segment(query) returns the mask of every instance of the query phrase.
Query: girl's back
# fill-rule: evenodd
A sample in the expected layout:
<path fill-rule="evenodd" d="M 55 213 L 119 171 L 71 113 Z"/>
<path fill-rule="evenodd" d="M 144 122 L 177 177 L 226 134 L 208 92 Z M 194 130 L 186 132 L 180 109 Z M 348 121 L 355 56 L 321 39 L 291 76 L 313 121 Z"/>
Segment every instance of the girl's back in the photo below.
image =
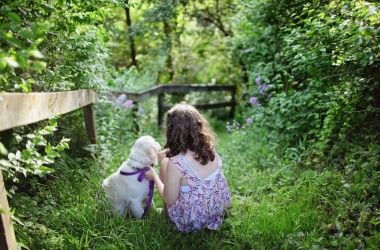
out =
<path fill-rule="evenodd" d="M 179 230 L 186 232 L 197 230 L 206 227 L 210 229 L 215 230 L 222 224 L 224 215 L 231 202 L 231 197 L 227 182 L 221 168 L 222 163 L 221 159 L 217 154 L 215 160 L 210 162 L 203 166 L 193 158 L 193 152 L 187 151 L 186 155 L 181 153 L 174 157 L 170 158 L 171 162 L 181 171 L 182 175 L 180 191 L 178 199 L 173 205 L 168 206 L 168 214 L 171 219 Z"/>

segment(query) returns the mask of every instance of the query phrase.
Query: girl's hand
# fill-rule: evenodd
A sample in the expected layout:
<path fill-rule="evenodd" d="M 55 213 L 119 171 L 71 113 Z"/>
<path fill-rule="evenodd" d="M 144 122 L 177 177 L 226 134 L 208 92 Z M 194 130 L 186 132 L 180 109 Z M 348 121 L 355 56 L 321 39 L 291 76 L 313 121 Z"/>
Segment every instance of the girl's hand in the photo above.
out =
<path fill-rule="evenodd" d="M 161 150 L 163 151 L 159 151 L 157 155 L 158 155 L 158 159 L 161 160 L 166 157 L 166 150 Z"/>
<path fill-rule="evenodd" d="M 156 178 L 157 174 L 154 169 L 155 168 L 151 167 L 150 168 L 147 172 L 146 171 L 144 175 L 147 180 L 154 180 Z"/>

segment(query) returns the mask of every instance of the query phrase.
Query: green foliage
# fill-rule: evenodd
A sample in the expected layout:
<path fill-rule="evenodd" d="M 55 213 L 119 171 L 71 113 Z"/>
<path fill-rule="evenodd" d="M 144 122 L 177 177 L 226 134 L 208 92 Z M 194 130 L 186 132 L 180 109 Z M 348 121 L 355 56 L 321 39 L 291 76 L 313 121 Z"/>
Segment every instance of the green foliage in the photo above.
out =
<path fill-rule="evenodd" d="M 141 82 L 145 83 L 145 79 L 149 79 L 153 84 L 157 82 L 182 84 L 199 83 L 208 83 L 214 78 L 218 84 L 232 84 L 240 81 L 239 76 L 240 71 L 236 63 L 225 63 L 232 60 L 231 46 L 229 42 L 229 36 L 224 35 L 224 30 L 232 36 L 232 30 L 229 26 L 229 18 L 233 13 L 235 6 L 232 1 L 219 1 L 217 5 L 213 0 L 202 3 L 189 1 L 147 1 L 140 3 L 130 1 L 131 27 L 127 26 L 125 18 L 125 10 L 120 8 L 111 9 L 113 14 L 106 18 L 106 27 L 112 34 L 113 38 L 110 50 L 114 56 L 111 58 L 112 64 L 121 73 L 132 64 L 130 40 L 133 36 L 138 66 L 138 71 L 143 78 Z"/>
<path fill-rule="evenodd" d="M 101 6 L 105 1 L 99 0 L 80 2 L 53 1 L 47 4 L 43 1 L 34 1 L 31 6 L 26 0 L 18 0 L 16 1 L 7 1 L 0 9 L 0 59 L 1 84 L 0 90 L 9 92 L 54 91 L 70 90 L 84 88 L 100 89 L 105 87 L 104 80 L 98 78 L 98 74 L 103 71 L 107 52 L 104 42 L 108 40 L 109 35 L 103 27 L 98 25 L 105 16 Z"/>
<path fill-rule="evenodd" d="M 107 213 L 109 209 L 100 185 L 102 180 L 116 169 L 126 157 L 136 137 L 143 134 L 151 134 L 164 144 L 163 134 L 156 127 L 156 98 L 132 105 L 120 96 L 114 101 L 101 96 L 94 108 L 96 115 L 98 145 L 86 145 L 83 135 L 83 123 L 79 113 L 65 116 L 58 127 L 55 120 L 43 127 L 39 124 L 13 130 L 11 139 L 0 142 L 1 165 L 6 168 L 7 185 L 14 194 L 9 201 L 14 212 L 16 233 L 19 244 L 34 249 L 202 249 L 376 249 L 380 241 L 379 110 L 379 4 L 374 1 L 305 1 L 241 1 L 236 6 L 234 1 L 174 1 L 131 3 L 132 27 L 128 30 L 124 20 L 126 1 L 44 1 L 5 1 L 0 10 L 0 91 L 54 91 L 90 88 L 98 90 L 103 95 L 112 89 L 138 92 L 159 82 L 170 83 L 236 83 L 247 79 L 241 86 L 240 112 L 227 126 L 218 121 L 219 144 L 216 149 L 223 159 L 223 168 L 233 195 L 233 205 L 221 229 L 215 232 L 204 230 L 191 234 L 178 233 L 168 219 L 153 210 L 141 221 L 130 217 L 116 218 Z M 135 38 L 139 66 L 130 68 L 130 36 Z M 190 102 L 218 98 L 213 95 L 204 96 L 196 94 L 185 98 Z M 71 135 L 70 151 L 66 139 L 62 141 L 57 137 Z M 156 206 L 162 206 L 161 199 L 155 194 Z M 82 152 L 83 147 L 91 153 L 92 159 Z"/>
<path fill-rule="evenodd" d="M 5 1 L 0 10 L 0 92 L 65 91 L 87 88 L 97 90 L 101 96 L 106 93 L 113 80 L 112 75 L 114 70 L 108 66 L 108 54 L 107 43 L 110 38 L 110 33 L 103 27 L 102 23 L 106 15 L 104 6 L 109 5 L 108 1 L 99 0 L 85 1 L 51 1 L 47 3 L 43 1 L 32 1 L 19 0 L 15 1 Z M 13 179 L 15 169 L 25 175 L 35 174 L 42 175 L 52 170 L 43 165 L 55 157 L 54 152 L 60 149 L 52 146 L 55 142 L 59 144 L 58 134 L 64 138 L 73 138 L 72 143 L 77 147 L 83 147 L 86 140 L 81 139 L 80 131 L 84 131 L 83 120 L 83 114 L 74 113 L 60 117 L 61 128 L 49 131 L 53 135 L 47 140 L 41 137 L 41 131 L 45 131 L 49 127 L 41 128 L 41 123 L 24 128 L 15 128 L 13 140 L 8 138 L 11 131 L 0 134 L 4 147 L 9 151 L 14 153 L 9 154 L 12 159 L 7 159 L 2 162 L 11 168 L 5 168 L 4 171 L 9 171 L 9 176 Z M 47 156 L 43 156 L 39 150 L 34 147 L 43 144 L 46 149 Z M 112 1 L 119 6 L 123 6 L 120 1 Z M 30 140 L 23 140 L 19 138 L 30 138 Z M 30 132 L 29 127 L 35 130 Z M 19 150 L 26 146 L 24 151 Z"/>
<path fill-rule="evenodd" d="M 366 138 L 372 134 L 378 134 L 378 127 L 379 104 L 376 97 L 380 91 L 379 78 L 379 57 L 380 49 L 378 41 L 380 24 L 379 20 L 378 4 L 361 1 L 342 1 L 333 1 L 328 4 L 323 1 L 300 4 L 302 1 L 296 4 L 285 1 L 280 4 L 271 1 L 261 2 L 246 2 L 242 11 L 245 15 L 237 24 L 239 35 L 235 40 L 238 55 L 248 66 L 250 80 L 245 90 L 244 101 L 251 96 L 257 97 L 261 107 L 254 107 L 247 109 L 245 116 L 253 116 L 264 126 L 271 130 L 278 131 L 283 141 L 292 145 L 305 138 L 316 150 L 316 154 L 329 152 L 344 153 L 344 149 L 336 142 L 355 143 L 366 142 Z M 263 83 L 268 86 L 268 91 L 263 95 L 258 94 Z M 254 79 L 261 79 L 261 83 L 255 83 Z M 342 151 L 338 152 L 336 147 Z"/>
<path fill-rule="evenodd" d="M 5 171 L 6 177 L 11 179 L 15 182 L 18 182 L 19 174 L 23 174 L 24 176 L 35 175 L 42 177 L 54 170 L 48 166 L 55 162 L 56 158 L 60 157 L 59 152 L 63 151 L 69 147 L 68 143 L 70 139 L 63 138 L 57 145 L 53 146 L 45 137 L 52 135 L 57 129 L 57 118 L 51 118 L 46 125 L 42 129 L 36 130 L 31 133 L 25 134 L 17 134 L 17 132 L 13 135 L 14 139 L 11 143 L 13 148 L 18 148 L 17 152 L 9 152 L 6 159 L 0 159 L 0 164 Z M 25 145 L 25 149 L 21 149 L 23 145 Z"/>

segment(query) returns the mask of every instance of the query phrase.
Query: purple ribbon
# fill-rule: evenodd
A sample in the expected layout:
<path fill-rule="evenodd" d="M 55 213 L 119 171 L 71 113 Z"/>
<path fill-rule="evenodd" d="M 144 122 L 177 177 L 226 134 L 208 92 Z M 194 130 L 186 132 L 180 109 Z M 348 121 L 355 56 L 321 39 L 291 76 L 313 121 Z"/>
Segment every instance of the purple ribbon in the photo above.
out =
<path fill-rule="evenodd" d="M 130 176 L 134 175 L 139 174 L 138 178 L 137 179 L 140 183 L 145 177 L 145 172 L 147 172 L 150 168 L 148 167 L 147 167 L 138 170 L 134 172 L 128 172 L 120 171 L 120 173 L 121 175 Z M 149 208 L 151 204 L 153 196 L 154 188 L 154 182 L 155 181 L 151 180 L 149 182 L 149 196 L 144 210 L 144 214 L 142 215 L 145 215 Z"/>

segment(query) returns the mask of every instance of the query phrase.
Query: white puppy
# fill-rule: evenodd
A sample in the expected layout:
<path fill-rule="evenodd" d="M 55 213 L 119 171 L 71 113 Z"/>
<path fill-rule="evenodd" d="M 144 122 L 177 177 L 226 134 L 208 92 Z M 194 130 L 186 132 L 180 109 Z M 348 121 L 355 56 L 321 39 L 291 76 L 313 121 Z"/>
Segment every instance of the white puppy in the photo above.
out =
<path fill-rule="evenodd" d="M 102 186 L 105 190 L 107 194 L 107 199 L 114 209 L 113 211 L 120 216 L 124 214 L 127 209 L 137 218 L 141 218 L 144 214 L 143 201 L 147 199 L 148 193 L 150 196 L 150 185 L 153 190 L 153 184 L 144 178 L 145 170 L 151 166 L 157 164 L 158 159 L 157 155 L 161 147 L 158 142 L 156 142 L 154 138 L 150 136 L 143 136 L 136 140 L 136 141 L 132 148 L 128 159 L 122 163 L 118 170 L 103 181 Z"/>

